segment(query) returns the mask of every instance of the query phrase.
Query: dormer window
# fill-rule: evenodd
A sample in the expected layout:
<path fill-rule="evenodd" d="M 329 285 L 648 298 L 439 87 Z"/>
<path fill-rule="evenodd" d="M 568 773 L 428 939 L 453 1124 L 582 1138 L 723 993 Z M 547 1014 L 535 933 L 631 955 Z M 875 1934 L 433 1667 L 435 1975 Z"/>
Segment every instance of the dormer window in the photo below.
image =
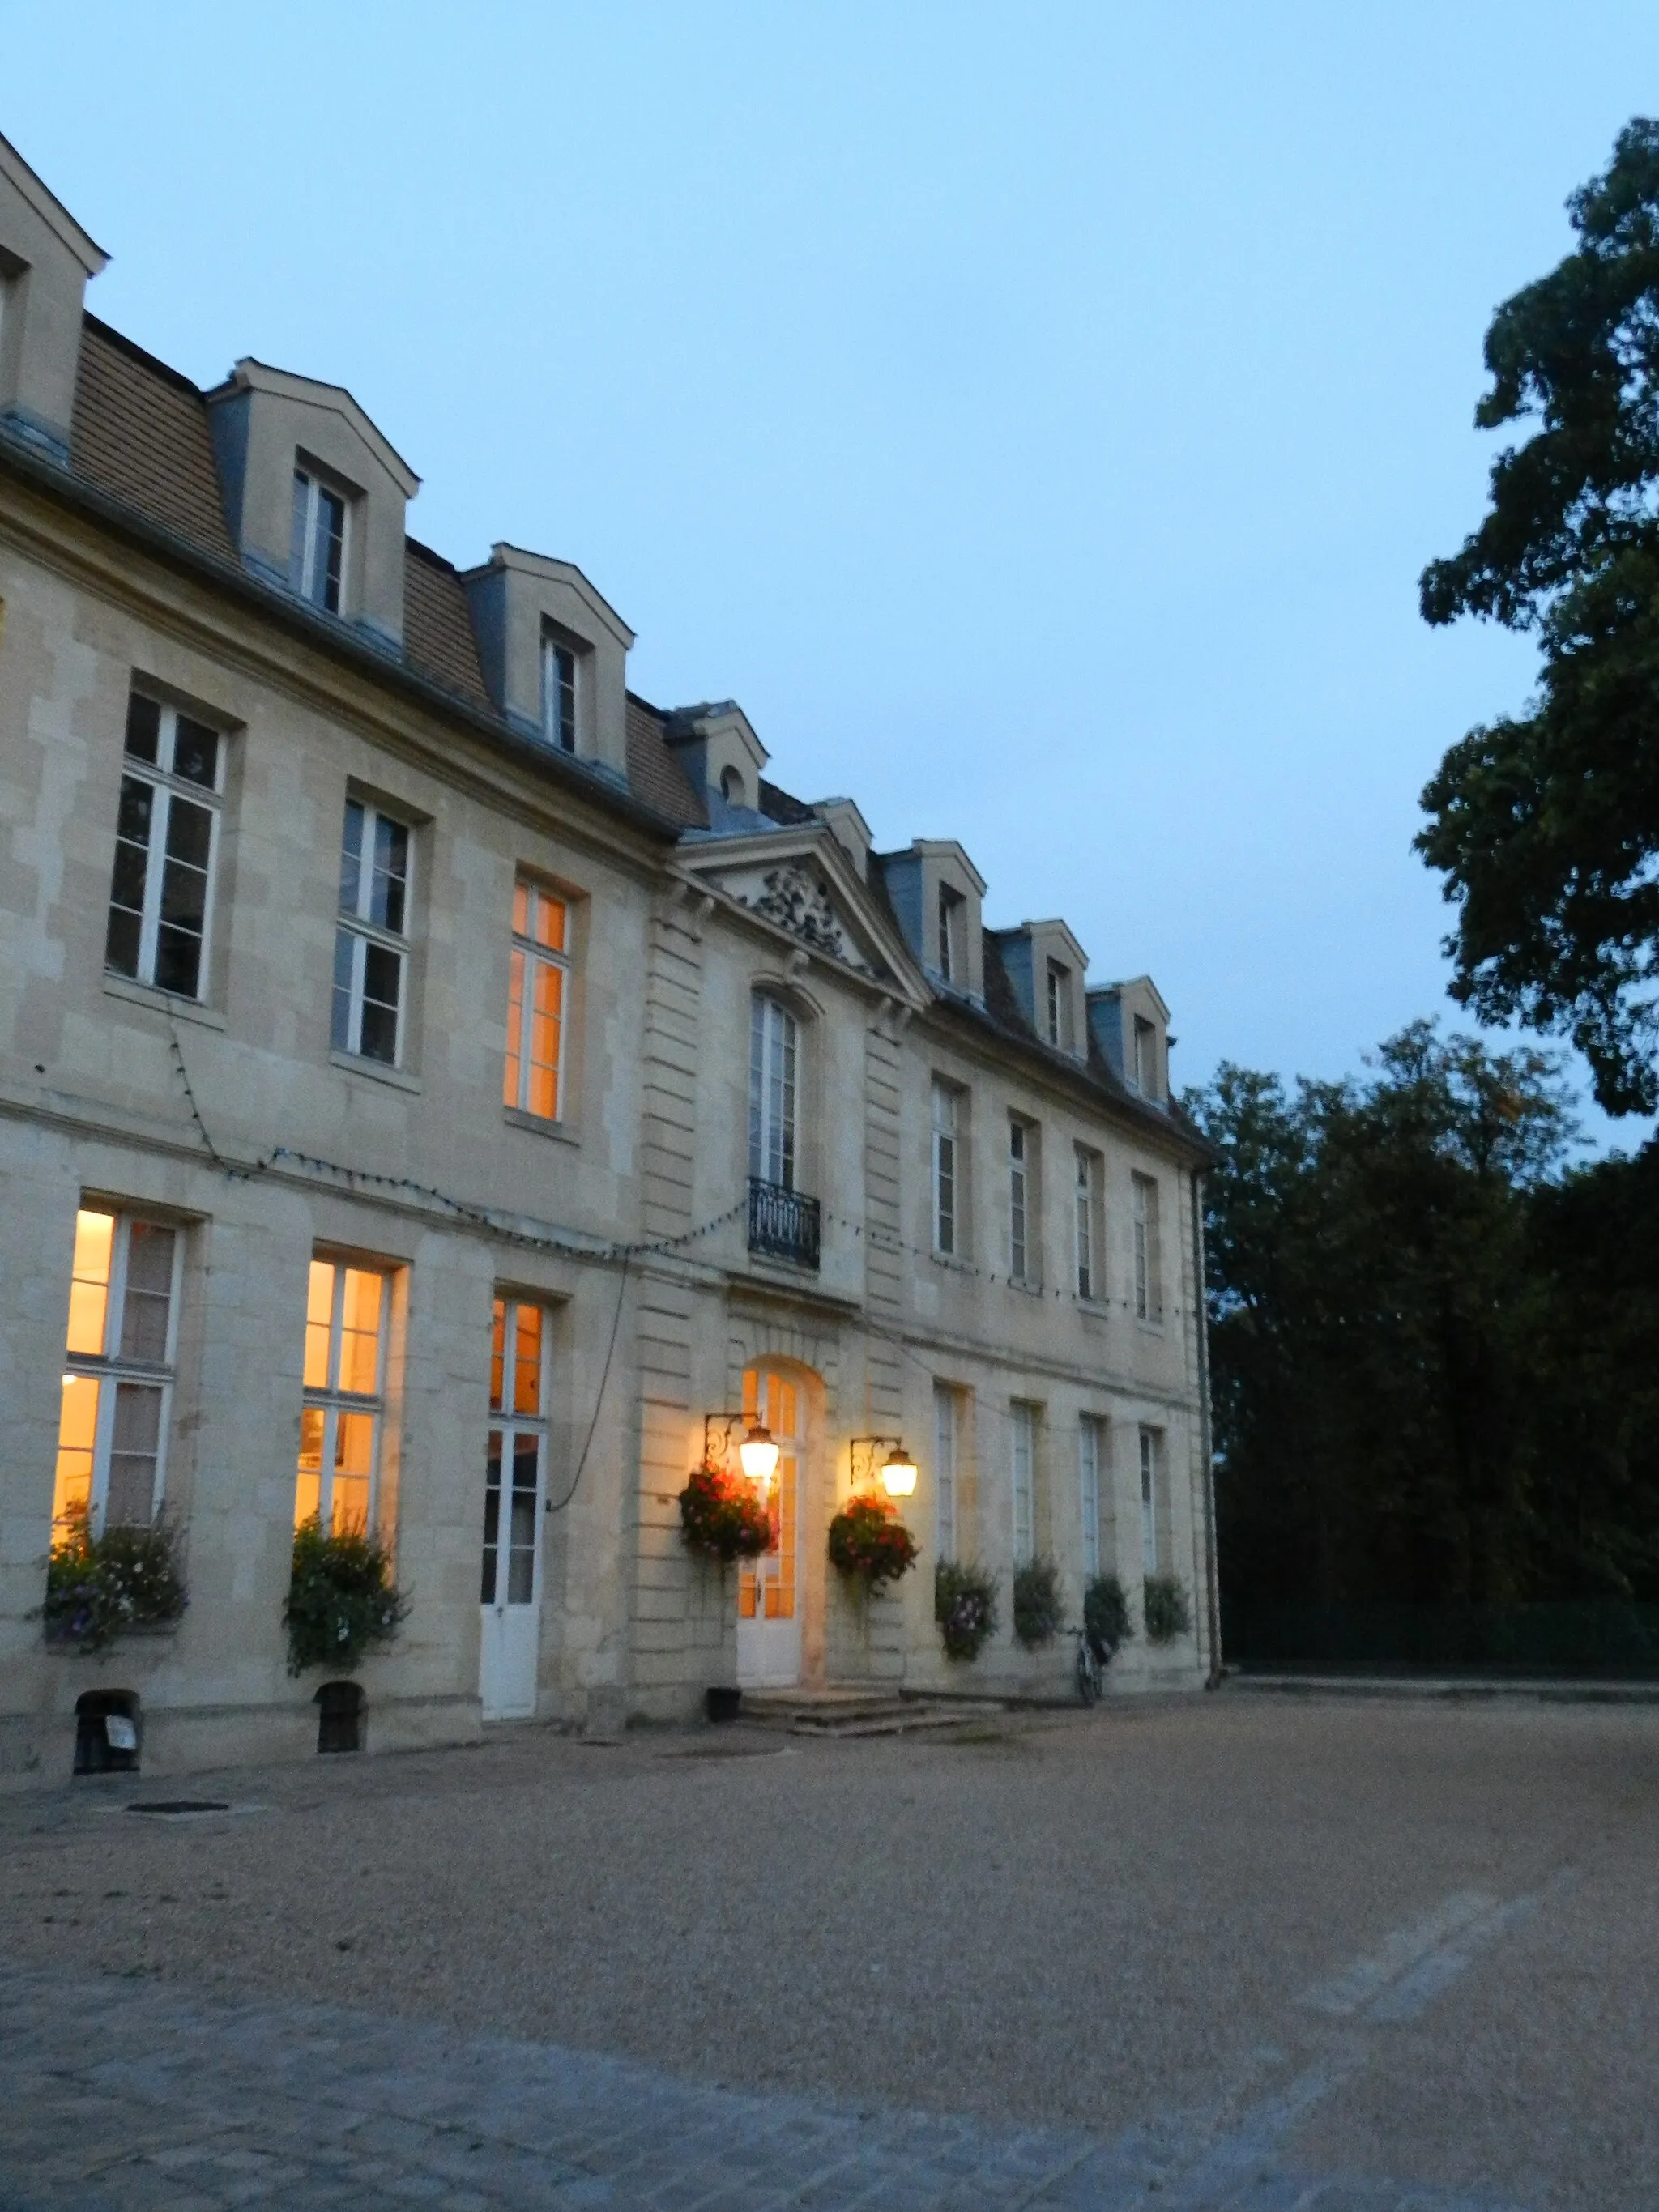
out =
<path fill-rule="evenodd" d="M 1152 1098 L 1158 1097 L 1157 1060 L 1157 1035 L 1155 1024 L 1139 1015 L 1133 1018 L 1133 1064 L 1134 1084 L 1143 1096 Z"/>
<path fill-rule="evenodd" d="M 939 888 L 938 933 L 938 968 L 943 980 L 951 982 L 963 982 L 966 977 L 966 901 L 961 893 L 943 882 Z"/>
<path fill-rule="evenodd" d="M 1068 1052 L 1073 1048 L 1072 994 L 1072 970 L 1065 964 L 1050 959 L 1047 966 L 1046 1035 L 1048 1044 Z"/>
<path fill-rule="evenodd" d="M 744 804 L 744 786 L 741 770 L 735 766 L 728 766 L 721 773 L 720 781 L 720 795 L 725 803 L 730 805 L 739 806 Z"/>
<path fill-rule="evenodd" d="M 294 476 L 293 520 L 289 577 L 290 586 L 308 601 L 331 613 L 341 612 L 344 568 L 347 505 L 343 496 L 322 483 L 314 475 L 296 467 Z"/>
<path fill-rule="evenodd" d="M 576 657 L 573 649 L 548 635 L 543 644 L 543 732 L 547 744 L 573 755 L 577 750 L 577 687 Z"/>

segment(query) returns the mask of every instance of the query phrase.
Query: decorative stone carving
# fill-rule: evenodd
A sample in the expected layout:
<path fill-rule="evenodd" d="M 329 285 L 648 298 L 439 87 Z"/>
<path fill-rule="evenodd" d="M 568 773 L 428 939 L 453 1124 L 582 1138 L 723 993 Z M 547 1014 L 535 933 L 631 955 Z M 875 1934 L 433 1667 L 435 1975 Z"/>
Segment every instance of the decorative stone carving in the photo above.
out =
<path fill-rule="evenodd" d="M 832 904 L 828 884 L 798 863 L 787 863 L 766 873 L 760 895 L 746 900 L 754 911 L 787 929 L 809 945 L 844 962 L 848 957 L 845 939 Z"/>

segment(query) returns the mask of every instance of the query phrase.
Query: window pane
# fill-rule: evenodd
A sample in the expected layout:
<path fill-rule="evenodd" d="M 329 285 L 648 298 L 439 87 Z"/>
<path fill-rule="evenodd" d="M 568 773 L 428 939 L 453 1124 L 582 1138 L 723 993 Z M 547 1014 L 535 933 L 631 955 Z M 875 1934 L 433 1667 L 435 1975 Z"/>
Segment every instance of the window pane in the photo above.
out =
<path fill-rule="evenodd" d="M 375 1423 L 373 1414 L 342 1412 L 336 1414 L 335 1453 L 332 1492 L 331 1526 L 335 1534 L 362 1533 L 367 1530 Z"/>
<path fill-rule="evenodd" d="M 489 1432 L 487 1462 L 487 1479 L 481 1583 L 481 1602 L 488 1605 L 496 1602 L 497 1551 L 499 1534 L 502 1440 L 501 1431 Z"/>
<path fill-rule="evenodd" d="M 543 1312 L 539 1307 L 523 1304 L 515 1309 L 516 1317 L 514 1411 L 534 1417 L 541 1413 Z"/>
<path fill-rule="evenodd" d="M 338 1389 L 370 1396 L 377 1391 L 379 1378 L 379 1336 L 382 1302 L 382 1277 L 369 1271 L 348 1268 L 345 1276 Z"/>
<path fill-rule="evenodd" d="M 492 1410 L 501 1410 L 503 1403 L 506 1322 L 506 1307 L 504 1300 L 497 1299 L 493 1304 L 491 1385 L 490 1405 Z"/>
<path fill-rule="evenodd" d="M 152 1518 L 156 1463 L 160 1447 L 162 1392 L 160 1387 L 123 1382 L 118 1386 L 112 1434 L 112 1444 L 104 1513 L 105 1525 L 147 1525 Z"/>
<path fill-rule="evenodd" d="M 521 879 L 514 883 L 512 927 L 514 933 L 521 936 L 529 934 L 529 916 L 530 887 Z"/>
<path fill-rule="evenodd" d="M 504 1103 L 517 1108 L 522 1103 L 521 1092 L 522 1070 L 522 1042 L 526 955 L 515 947 L 510 954 L 507 1053 L 504 1079 Z"/>
<path fill-rule="evenodd" d="M 173 771 L 178 776 L 210 788 L 216 788 L 219 740 L 219 733 L 207 726 L 181 715 L 177 718 L 173 752 Z"/>
<path fill-rule="evenodd" d="M 130 1230 L 120 1350 L 122 1358 L 159 1364 L 166 1360 L 176 1231 L 145 1223 L 133 1223 Z"/>
<path fill-rule="evenodd" d="M 130 696 L 125 744 L 128 754 L 153 764 L 158 763 L 161 708 L 155 701 L 135 693 Z"/>
<path fill-rule="evenodd" d="M 336 938 L 331 1007 L 331 1042 L 334 1049 L 348 1053 L 355 1048 L 352 1030 L 353 980 L 357 945 L 362 941 L 349 930 L 339 928 Z"/>
<path fill-rule="evenodd" d="M 539 1444 L 534 1437 L 518 1436 L 514 1443 L 507 1601 L 517 1604 L 529 1604 L 533 1597 L 536 1547 Z"/>
<path fill-rule="evenodd" d="M 402 968 L 401 956 L 383 946 L 365 942 L 362 952 L 362 996 L 358 1048 L 362 1054 L 391 1065 L 396 1061 L 398 1036 L 397 1010 L 399 1000 Z"/>
<path fill-rule="evenodd" d="M 565 950 L 567 910 L 564 902 L 538 890 L 535 896 L 535 939 L 538 944 L 556 951 Z"/>
<path fill-rule="evenodd" d="M 336 1271 L 332 1263 L 313 1260 L 309 1269 L 303 1382 L 307 1389 L 325 1389 L 330 1386 L 329 1354 Z"/>
<path fill-rule="evenodd" d="M 349 799 L 346 804 L 343 821 L 339 890 L 339 911 L 355 915 L 360 912 L 362 860 L 366 810 L 362 803 Z"/>
<path fill-rule="evenodd" d="M 306 587 L 306 564 L 311 484 L 308 477 L 297 470 L 295 476 L 291 530 L 289 584 L 294 590 L 303 591 Z"/>
<path fill-rule="evenodd" d="M 316 502 L 316 545 L 313 597 L 330 612 L 339 612 L 341 600 L 345 506 L 340 496 L 319 488 Z"/>
<path fill-rule="evenodd" d="M 137 979 L 140 960 L 141 926 L 139 914 L 112 904 L 106 933 L 106 967 L 115 973 Z"/>
<path fill-rule="evenodd" d="M 70 1312 L 66 1348 L 69 1352 L 96 1357 L 103 1354 L 107 1295 L 115 1223 L 112 1214 L 84 1208 L 77 1212 L 72 1267 Z"/>
<path fill-rule="evenodd" d="M 295 1528 L 317 1516 L 319 1511 L 321 1478 L 327 1416 L 322 1409 L 307 1407 L 302 1409 L 296 1486 Z"/>
<path fill-rule="evenodd" d="M 374 854 L 370 902 L 370 919 L 391 932 L 401 933 L 404 927 L 405 890 L 408 865 L 409 832 L 405 826 L 376 815 L 374 827 Z"/>
<path fill-rule="evenodd" d="M 198 933 L 163 922 L 157 932 L 155 981 L 157 988 L 179 997 L 193 998 L 199 996 L 202 939 Z"/>
<path fill-rule="evenodd" d="M 89 1505 L 100 1386 L 95 1378 L 67 1375 L 63 1381 L 53 1510 L 54 1524 L 61 1524 L 68 1514 Z"/>
<path fill-rule="evenodd" d="M 556 1118 L 558 1109 L 558 1071 L 561 1044 L 563 972 L 544 961 L 533 961 L 535 1002 L 531 1028 L 527 1103 L 530 1111 L 547 1119 Z"/>

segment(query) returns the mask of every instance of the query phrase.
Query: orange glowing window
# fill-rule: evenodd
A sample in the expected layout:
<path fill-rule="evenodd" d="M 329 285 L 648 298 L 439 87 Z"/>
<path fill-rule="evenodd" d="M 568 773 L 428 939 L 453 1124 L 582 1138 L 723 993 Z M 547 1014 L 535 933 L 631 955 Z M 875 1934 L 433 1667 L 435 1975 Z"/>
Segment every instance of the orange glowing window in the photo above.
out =
<path fill-rule="evenodd" d="M 490 1412 L 538 1419 L 544 1412 L 543 1399 L 544 1352 L 548 1321 L 547 1310 L 537 1304 L 498 1298 L 494 1302 Z"/>
<path fill-rule="evenodd" d="M 174 1327 L 183 1241 L 177 1230 L 93 1206 L 77 1212 L 72 1255 L 53 1504 L 54 1532 L 61 1536 L 71 1517 L 84 1513 L 96 1533 L 109 1526 L 149 1524 L 160 1507 L 172 1397 Z"/>
<path fill-rule="evenodd" d="M 565 902 L 521 878 L 514 887 L 514 941 L 510 956 L 507 1043 L 503 1094 L 505 1104 L 545 1120 L 558 1120 L 563 1113 L 563 1036 L 566 1016 L 568 912 Z"/>
<path fill-rule="evenodd" d="M 320 1259 L 311 1263 L 308 1280 L 301 1438 L 296 1475 L 295 1526 L 316 1517 L 336 1534 L 368 1528 L 374 1508 L 384 1390 L 384 1364 L 388 1279 L 381 1271 Z"/>

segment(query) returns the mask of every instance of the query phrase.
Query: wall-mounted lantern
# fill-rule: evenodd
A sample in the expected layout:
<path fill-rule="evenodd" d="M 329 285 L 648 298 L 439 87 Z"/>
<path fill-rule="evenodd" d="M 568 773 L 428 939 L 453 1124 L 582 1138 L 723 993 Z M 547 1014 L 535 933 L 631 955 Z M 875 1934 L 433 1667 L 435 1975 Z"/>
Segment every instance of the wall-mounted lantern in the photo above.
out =
<path fill-rule="evenodd" d="M 775 1472 L 779 1455 L 779 1446 L 765 1425 L 742 1413 L 706 1415 L 705 1419 L 704 1463 L 724 1466 L 728 1465 L 735 1436 L 737 1455 L 745 1477 L 757 1485 L 763 1493 Z"/>
<path fill-rule="evenodd" d="M 851 1467 L 854 1491 L 867 1487 L 878 1475 L 890 1497 L 897 1498 L 914 1494 L 919 1474 L 915 1462 L 905 1449 L 902 1437 L 867 1436 L 851 1439 Z M 883 1447 L 888 1447 L 884 1458 L 881 1455 Z"/>

